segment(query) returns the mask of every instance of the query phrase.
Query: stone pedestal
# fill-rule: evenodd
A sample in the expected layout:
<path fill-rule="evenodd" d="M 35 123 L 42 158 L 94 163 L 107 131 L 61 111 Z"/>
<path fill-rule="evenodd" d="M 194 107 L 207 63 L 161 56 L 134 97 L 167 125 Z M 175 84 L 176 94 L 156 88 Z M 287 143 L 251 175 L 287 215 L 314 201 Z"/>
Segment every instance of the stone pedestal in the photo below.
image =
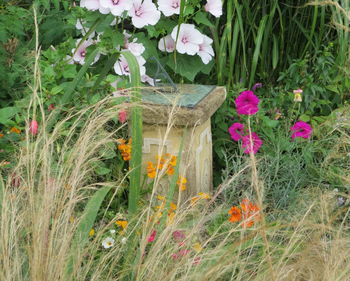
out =
<path fill-rule="evenodd" d="M 211 123 L 210 118 L 221 105 L 224 101 L 226 97 L 226 91 L 224 87 L 197 85 L 177 85 L 179 91 L 175 93 L 164 93 L 161 88 L 150 88 L 142 91 L 143 106 L 143 172 L 147 174 L 147 162 L 150 161 L 156 164 L 158 155 L 168 153 L 172 155 L 178 155 L 182 138 L 184 142 L 180 167 L 180 174 L 187 179 L 186 190 L 181 193 L 186 197 L 194 196 L 200 192 L 210 193 L 212 189 L 212 146 Z M 157 192 L 164 195 L 167 191 L 167 181 L 161 181 L 162 189 Z M 165 175 L 164 178 L 169 176 Z"/>

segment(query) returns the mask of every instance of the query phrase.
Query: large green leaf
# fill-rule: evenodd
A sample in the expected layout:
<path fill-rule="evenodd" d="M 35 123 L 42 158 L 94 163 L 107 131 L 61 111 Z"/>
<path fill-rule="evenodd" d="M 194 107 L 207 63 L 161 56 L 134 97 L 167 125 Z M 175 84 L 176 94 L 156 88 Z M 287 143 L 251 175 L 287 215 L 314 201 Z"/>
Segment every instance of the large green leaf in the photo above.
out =
<path fill-rule="evenodd" d="M 193 56 L 178 54 L 177 52 L 176 57 L 176 61 L 172 55 L 170 56 L 168 61 L 167 64 L 175 73 L 179 74 L 183 77 L 188 79 L 189 81 L 193 82 L 196 76 L 201 70 L 205 68 L 205 66 L 201 60 L 199 56 Z"/>
<path fill-rule="evenodd" d="M 15 107 L 7 107 L 0 109 L 0 122 L 1 124 L 6 125 L 10 123 L 12 121 L 10 120 L 17 112 L 18 114 L 18 109 Z"/>
<path fill-rule="evenodd" d="M 72 252 L 69 261 L 68 260 L 66 275 L 67 273 L 67 280 L 71 280 L 71 276 L 74 267 L 77 261 L 76 257 L 76 253 L 85 246 L 86 242 L 88 241 L 89 233 L 96 219 L 98 212 L 103 201 L 110 190 L 111 190 L 112 186 L 105 186 L 97 191 L 91 198 L 87 204 L 84 210 L 83 214 L 76 231 L 73 239 L 72 246 Z"/>

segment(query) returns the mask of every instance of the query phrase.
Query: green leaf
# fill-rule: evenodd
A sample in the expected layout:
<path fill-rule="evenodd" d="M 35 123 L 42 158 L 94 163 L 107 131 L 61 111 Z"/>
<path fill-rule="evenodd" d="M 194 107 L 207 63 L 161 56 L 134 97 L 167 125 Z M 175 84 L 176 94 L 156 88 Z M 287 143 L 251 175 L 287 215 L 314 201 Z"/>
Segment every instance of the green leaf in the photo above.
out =
<path fill-rule="evenodd" d="M 210 21 L 207 16 L 207 13 L 202 12 L 198 12 L 193 19 L 194 19 L 194 20 L 198 25 L 202 25 L 202 24 L 206 26 L 214 28 L 214 26 Z"/>
<path fill-rule="evenodd" d="M 167 64 L 175 73 L 179 74 L 183 77 L 187 78 L 189 81 L 193 82 L 196 76 L 204 67 L 202 62 L 199 56 L 191 56 L 179 54 L 176 54 L 176 61 L 175 61 L 173 56 L 170 56 L 168 61 Z"/>
<path fill-rule="evenodd" d="M 111 171 L 109 168 L 103 167 L 97 167 L 95 170 L 96 174 L 100 176 L 106 175 L 112 172 Z"/>
<path fill-rule="evenodd" d="M 70 276 L 72 275 L 73 269 L 77 262 L 76 257 L 76 252 L 83 248 L 87 241 L 88 241 L 89 233 L 96 219 L 98 212 L 103 201 L 110 190 L 111 190 L 112 186 L 105 186 L 96 191 L 96 192 L 91 198 L 87 204 L 84 210 L 82 218 L 79 223 L 73 239 L 72 246 L 72 252 L 68 262 L 66 272 L 66 280 L 71 280 Z"/>
<path fill-rule="evenodd" d="M 69 79 L 74 79 L 76 77 L 77 73 L 76 65 L 74 64 L 67 64 L 64 69 L 63 73 L 62 74 L 64 78 L 68 79 L 71 78 Z"/>
<path fill-rule="evenodd" d="M 12 121 L 10 120 L 17 112 L 18 114 L 18 109 L 15 107 L 8 107 L 0 109 L 0 123 L 4 125 L 8 125 L 7 124 Z"/>

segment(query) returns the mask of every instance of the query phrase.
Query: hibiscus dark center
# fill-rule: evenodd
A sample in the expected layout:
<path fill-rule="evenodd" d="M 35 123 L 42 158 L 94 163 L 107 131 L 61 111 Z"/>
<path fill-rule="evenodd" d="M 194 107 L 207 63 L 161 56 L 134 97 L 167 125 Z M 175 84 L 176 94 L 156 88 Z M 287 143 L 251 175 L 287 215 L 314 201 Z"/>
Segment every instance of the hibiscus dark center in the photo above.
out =
<path fill-rule="evenodd" d="M 189 42 L 188 38 L 185 36 L 184 36 L 181 41 L 183 41 L 181 42 L 185 44 Z"/>
<path fill-rule="evenodd" d="M 114 5 L 118 5 L 119 4 L 119 0 L 112 0 L 112 4 Z"/>
<path fill-rule="evenodd" d="M 179 5 L 178 1 L 173 1 L 172 4 L 172 8 L 176 9 L 177 7 L 178 9 Z"/>
<path fill-rule="evenodd" d="M 139 8 L 135 10 L 135 15 L 139 17 L 143 14 L 143 11 L 140 6 Z"/>
<path fill-rule="evenodd" d="M 84 51 L 81 51 L 80 54 L 82 57 L 85 57 L 86 55 L 85 49 Z"/>

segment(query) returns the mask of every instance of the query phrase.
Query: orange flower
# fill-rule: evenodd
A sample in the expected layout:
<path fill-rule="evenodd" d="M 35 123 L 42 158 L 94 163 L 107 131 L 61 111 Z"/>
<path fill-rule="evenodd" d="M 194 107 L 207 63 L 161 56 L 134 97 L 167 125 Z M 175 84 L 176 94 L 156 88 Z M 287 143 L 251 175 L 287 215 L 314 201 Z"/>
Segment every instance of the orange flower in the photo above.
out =
<path fill-rule="evenodd" d="M 231 216 L 229 219 L 230 222 L 237 222 L 241 220 L 242 218 L 241 210 L 238 207 L 234 206 L 229 210 L 228 214 L 232 215 Z"/>
<path fill-rule="evenodd" d="M 157 161 L 158 165 L 157 168 L 158 170 L 162 170 L 164 168 L 165 160 L 163 157 L 158 155 L 157 157 L 158 163 Z"/>
<path fill-rule="evenodd" d="M 4 134 L 0 133 L 0 138 L 4 137 Z"/>
<path fill-rule="evenodd" d="M 169 175 L 173 175 L 175 171 L 173 166 L 169 165 L 167 169 L 167 174 Z"/>
<path fill-rule="evenodd" d="M 178 181 L 177 179 L 177 183 L 179 187 L 180 191 L 182 191 L 186 190 L 186 186 L 187 180 L 185 177 L 179 176 Z"/>
<path fill-rule="evenodd" d="M 176 166 L 177 162 L 177 157 L 173 155 L 170 155 L 170 159 L 169 164 L 170 165 L 174 167 Z"/>
<path fill-rule="evenodd" d="M 128 225 L 128 221 L 124 220 L 118 220 L 114 223 L 117 223 L 115 224 L 122 228 L 122 230 L 125 230 L 126 229 Z"/>
<path fill-rule="evenodd" d="M 147 161 L 147 176 L 150 178 L 155 178 L 156 174 L 156 169 L 154 167 L 153 163 L 149 161 L 148 163 Z"/>
<path fill-rule="evenodd" d="M 15 127 L 12 127 L 10 130 L 11 134 L 12 133 L 20 134 L 21 132 L 21 130 Z"/>
<path fill-rule="evenodd" d="M 253 224 L 261 219 L 261 217 L 259 213 L 260 209 L 257 205 L 253 204 L 249 199 L 245 198 L 246 199 L 243 199 L 240 205 L 242 209 L 243 213 L 243 217 L 244 221 L 243 223 L 243 227 L 251 227 Z"/>
<path fill-rule="evenodd" d="M 128 142 L 128 144 L 125 143 L 127 142 L 123 139 L 119 139 L 117 140 L 118 146 L 117 146 L 119 151 L 121 151 L 121 155 L 122 155 L 124 161 L 129 161 L 131 158 L 131 137 Z"/>

